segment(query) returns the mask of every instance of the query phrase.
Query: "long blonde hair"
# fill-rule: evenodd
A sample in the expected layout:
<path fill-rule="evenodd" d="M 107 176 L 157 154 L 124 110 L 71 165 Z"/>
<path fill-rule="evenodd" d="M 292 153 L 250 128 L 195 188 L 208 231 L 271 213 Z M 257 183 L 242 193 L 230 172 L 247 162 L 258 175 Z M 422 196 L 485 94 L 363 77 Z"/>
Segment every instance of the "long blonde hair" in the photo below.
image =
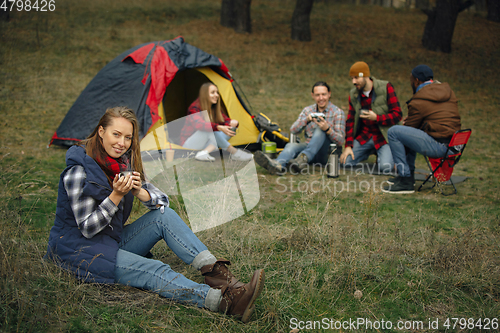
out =
<path fill-rule="evenodd" d="M 105 129 L 110 125 L 115 118 L 123 118 L 129 121 L 133 126 L 133 134 L 131 146 L 125 154 L 130 154 L 130 162 L 134 171 L 140 172 L 142 181 L 145 181 L 139 142 L 139 124 L 134 111 L 126 107 L 121 106 L 107 109 L 105 113 L 100 119 L 98 124 L 90 135 L 84 140 L 77 144 L 85 148 L 87 154 L 95 160 L 103 170 L 107 176 L 111 185 L 113 180 L 109 177 L 109 170 L 103 163 L 106 159 L 107 154 L 102 143 L 102 139 L 99 135 L 98 131 L 101 126 Z"/>
<path fill-rule="evenodd" d="M 200 106 L 200 110 L 207 110 L 209 118 L 208 120 L 213 123 L 224 124 L 224 118 L 222 115 L 221 99 L 220 92 L 218 100 L 216 104 L 212 104 L 209 97 L 209 90 L 210 86 L 214 86 L 218 89 L 216 85 L 211 82 L 203 83 L 200 88 L 199 95 Z"/>

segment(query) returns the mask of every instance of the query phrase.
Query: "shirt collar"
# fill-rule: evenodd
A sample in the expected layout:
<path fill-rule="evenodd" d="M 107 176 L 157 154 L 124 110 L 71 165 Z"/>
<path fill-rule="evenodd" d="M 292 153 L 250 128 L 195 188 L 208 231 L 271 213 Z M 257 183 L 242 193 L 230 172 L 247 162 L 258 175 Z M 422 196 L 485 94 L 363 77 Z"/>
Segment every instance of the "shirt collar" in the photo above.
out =
<path fill-rule="evenodd" d="M 417 87 L 416 92 L 417 92 L 423 87 L 432 83 L 433 83 L 433 82 L 432 78 L 431 80 L 425 82 L 421 84 Z"/>
<path fill-rule="evenodd" d="M 324 111 L 326 112 L 329 108 L 331 101 L 328 101 L 327 105 Z M 317 104 L 315 104 L 316 113 L 317 112 L 319 113 L 320 112 Z"/>

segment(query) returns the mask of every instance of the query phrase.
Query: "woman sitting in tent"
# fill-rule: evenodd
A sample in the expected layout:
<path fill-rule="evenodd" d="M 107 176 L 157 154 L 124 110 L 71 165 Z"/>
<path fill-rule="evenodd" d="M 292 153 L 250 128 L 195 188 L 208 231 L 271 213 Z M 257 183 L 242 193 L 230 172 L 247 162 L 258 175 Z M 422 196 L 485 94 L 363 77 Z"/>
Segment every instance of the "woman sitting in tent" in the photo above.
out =
<path fill-rule="evenodd" d="M 119 283 L 153 291 L 166 298 L 233 315 L 247 322 L 254 308 L 254 302 L 261 292 L 264 284 L 264 271 L 260 269 L 255 271 L 251 281 L 247 285 L 240 282 L 228 271 L 229 260 L 217 260 L 191 230 L 169 206 L 168 196 L 145 180 L 142 164 L 139 144 L 138 121 L 132 110 L 124 107 L 117 107 L 107 110 L 90 136 L 85 140 L 69 149 L 66 155 L 67 168 L 61 174 L 59 186 L 55 221 L 50 233 L 47 256 L 85 282 L 110 283 Z M 205 284 L 199 284 L 174 271 L 165 263 L 145 257 L 156 243 L 162 239 L 181 260 L 199 270 L 205 277 Z M 132 223 L 126 225 L 135 197 L 151 210 Z M 124 176 L 122 172 L 131 167 L 135 171 Z"/>
<path fill-rule="evenodd" d="M 210 82 L 203 84 L 200 88 L 199 96 L 190 106 L 187 113 L 186 121 L 181 133 L 181 144 L 186 148 L 200 150 L 195 156 L 195 159 L 202 161 L 213 161 L 216 159 L 208 154 L 218 148 L 229 151 L 231 160 L 242 161 L 248 161 L 252 159 L 253 155 L 234 147 L 227 141 L 236 134 L 235 131 L 239 124 L 237 120 L 229 119 L 221 110 L 221 102 L 217 86 Z"/>

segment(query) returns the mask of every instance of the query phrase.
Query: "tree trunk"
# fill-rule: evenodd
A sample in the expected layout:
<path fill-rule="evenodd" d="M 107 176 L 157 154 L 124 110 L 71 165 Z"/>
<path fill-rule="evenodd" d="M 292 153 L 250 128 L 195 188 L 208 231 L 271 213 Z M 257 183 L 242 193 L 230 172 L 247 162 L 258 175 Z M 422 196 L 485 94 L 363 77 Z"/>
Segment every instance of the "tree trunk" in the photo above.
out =
<path fill-rule="evenodd" d="M 488 10 L 488 12 L 487 19 L 494 22 L 500 22 L 500 1 L 498 0 L 488 0 L 487 4 Z"/>
<path fill-rule="evenodd" d="M 311 41 L 310 20 L 310 15 L 313 6 L 314 0 L 297 0 L 295 8 L 292 16 L 291 27 L 291 37 L 293 40 L 304 41 Z"/>
<path fill-rule="evenodd" d="M 236 26 L 235 19 L 235 14 L 234 1 L 232 0 L 222 0 L 220 24 L 225 27 L 233 28 Z"/>
<path fill-rule="evenodd" d="M 238 8 L 237 6 L 236 20 L 236 24 L 235 31 L 242 33 L 246 32 L 247 33 L 252 33 L 251 16 L 251 0 L 237 0 Z"/>
<path fill-rule="evenodd" d="M 427 50 L 438 51 L 447 53 L 451 53 L 451 43 L 456 22 L 459 13 L 473 4 L 473 1 L 466 1 L 465 3 L 460 0 L 437 0 L 435 9 L 429 10 L 422 10 L 427 14 L 428 18 L 424 30 L 422 40 L 422 44 Z"/>
<path fill-rule="evenodd" d="M 221 13 L 221 18 L 220 22 L 222 26 L 233 28 L 236 32 L 245 33 L 243 32 L 251 33 L 252 28 L 251 25 L 251 17 L 250 12 L 251 4 L 251 0 L 222 0 Z"/>

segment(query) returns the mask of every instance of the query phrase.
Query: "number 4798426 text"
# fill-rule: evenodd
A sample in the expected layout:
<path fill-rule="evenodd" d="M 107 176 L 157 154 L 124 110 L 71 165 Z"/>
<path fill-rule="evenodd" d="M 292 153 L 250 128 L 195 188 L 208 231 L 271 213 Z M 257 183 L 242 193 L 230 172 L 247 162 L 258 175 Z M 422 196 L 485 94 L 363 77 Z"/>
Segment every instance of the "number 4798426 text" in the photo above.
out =
<path fill-rule="evenodd" d="M 28 0 L 0 0 L 2 3 L 0 7 L 0 10 L 5 11 L 38 11 L 42 12 L 47 11 L 55 11 L 56 7 L 55 0 L 32 0 L 34 1 Z"/>

